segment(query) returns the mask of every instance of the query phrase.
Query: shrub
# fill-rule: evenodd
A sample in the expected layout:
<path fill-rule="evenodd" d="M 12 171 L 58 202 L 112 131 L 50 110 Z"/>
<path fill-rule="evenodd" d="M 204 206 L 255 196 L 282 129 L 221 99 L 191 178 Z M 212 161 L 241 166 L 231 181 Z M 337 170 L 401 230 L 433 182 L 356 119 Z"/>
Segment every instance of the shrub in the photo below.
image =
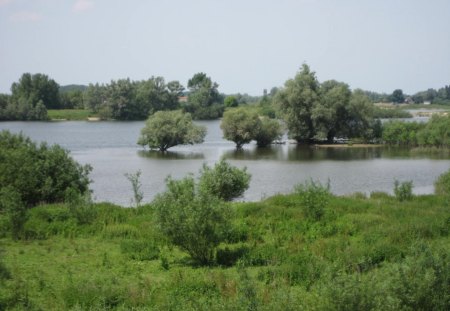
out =
<path fill-rule="evenodd" d="M 246 168 L 240 169 L 232 166 L 224 160 L 220 160 L 212 169 L 205 164 L 200 172 L 201 174 L 199 181 L 199 186 L 200 190 L 208 193 L 226 201 L 230 201 L 234 198 L 241 196 L 249 187 L 251 175 L 247 173 Z"/>
<path fill-rule="evenodd" d="M 435 182 L 434 187 L 435 185 L 435 193 L 441 195 L 450 195 L 450 170 L 438 177 L 438 178 Z"/>
<path fill-rule="evenodd" d="M 408 201 L 412 199 L 413 195 L 412 193 L 413 183 L 412 181 L 403 182 L 401 183 L 397 180 L 395 180 L 394 185 L 394 193 L 396 198 L 400 201 Z"/>
<path fill-rule="evenodd" d="M 91 169 L 88 165 L 82 166 L 76 162 L 69 156 L 69 152 L 57 145 L 49 146 L 43 142 L 39 147 L 28 138 L 20 134 L 13 134 L 8 131 L 2 131 L 0 134 L 0 188 L 11 186 L 19 194 L 21 199 L 25 206 L 30 207 L 43 202 L 50 203 L 64 201 L 65 196 L 65 192 L 69 187 L 82 194 L 89 192 L 89 180 L 88 175 Z"/>
<path fill-rule="evenodd" d="M 295 191 L 300 197 L 300 201 L 303 207 L 304 211 L 306 217 L 315 220 L 320 220 L 324 214 L 326 206 L 327 206 L 331 196 L 329 180 L 326 185 L 323 185 L 319 182 L 315 182 L 312 180 L 306 182 L 295 187 Z"/>
<path fill-rule="evenodd" d="M 207 264 L 212 263 L 214 256 L 214 250 L 225 238 L 225 232 L 230 231 L 229 213 L 230 215 L 229 207 L 216 197 L 205 191 L 198 191 L 192 175 L 177 181 L 170 178 L 167 179 L 167 186 L 168 190 L 164 193 L 157 196 L 153 203 L 157 225 L 159 229 L 167 238 L 169 242 L 179 247 L 188 253 L 198 264 Z"/>

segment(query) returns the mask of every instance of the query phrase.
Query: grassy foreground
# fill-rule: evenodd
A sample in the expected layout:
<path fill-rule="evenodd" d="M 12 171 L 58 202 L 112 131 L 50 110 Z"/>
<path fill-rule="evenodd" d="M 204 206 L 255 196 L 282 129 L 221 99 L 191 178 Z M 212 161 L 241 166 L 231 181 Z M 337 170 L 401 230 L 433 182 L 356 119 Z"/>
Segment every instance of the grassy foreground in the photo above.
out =
<path fill-rule="evenodd" d="M 447 310 L 450 302 L 450 275 L 449 252 L 450 206 L 448 198 L 432 195 L 414 197 L 411 201 L 400 202 L 385 193 L 374 193 L 370 199 L 360 195 L 348 197 L 332 197 L 323 217 L 317 221 L 307 218 L 298 194 L 275 196 L 259 203 L 231 203 L 235 212 L 233 219 L 234 228 L 228 235 L 228 243 L 220 246 L 216 256 L 216 264 L 208 267 L 196 267 L 185 253 L 166 245 L 164 238 L 155 230 L 151 204 L 135 209 L 126 209 L 108 204 L 96 204 L 74 216 L 67 205 L 50 205 L 37 207 L 30 210 L 25 228 L 25 239 L 18 241 L 10 240 L 5 219 L 0 217 L 0 246 L 4 272 L 0 271 L 0 309 L 25 310 L 312 310 Z"/>

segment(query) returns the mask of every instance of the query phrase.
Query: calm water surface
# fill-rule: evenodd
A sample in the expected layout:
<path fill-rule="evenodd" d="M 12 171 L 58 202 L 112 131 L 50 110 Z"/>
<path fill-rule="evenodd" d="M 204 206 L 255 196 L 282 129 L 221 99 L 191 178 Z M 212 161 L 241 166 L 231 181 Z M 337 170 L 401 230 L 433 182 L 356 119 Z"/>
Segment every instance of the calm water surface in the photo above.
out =
<path fill-rule="evenodd" d="M 197 174 L 204 163 L 211 165 L 223 157 L 238 167 L 247 167 L 252 176 L 250 188 L 242 199 L 254 201 L 278 193 L 286 193 L 291 191 L 295 185 L 311 178 L 325 182 L 330 179 L 332 191 L 337 194 L 349 194 L 357 191 L 362 192 L 381 191 L 392 192 L 394 178 L 401 181 L 414 180 L 414 193 L 433 193 L 433 181 L 442 173 L 450 168 L 450 159 L 443 155 L 415 154 L 408 151 L 389 148 L 327 149 L 316 149 L 309 147 L 300 147 L 290 144 L 276 145 L 266 149 L 259 149 L 254 145 L 246 145 L 242 151 L 235 151 L 234 144 L 223 140 L 218 121 L 206 121 L 196 122 L 207 127 L 208 133 L 204 143 L 199 145 L 174 147 L 166 154 L 145 150 L 136 144 L 140 131 L 145 122 L 0 122 L 0 129 L 7 129 L 13 132 L 22 132 L 37 141 L 46 141 L 51 144 L 57 143 L 71 151 L 72 156 L 80 163 L 90 163 L 94 169 L 91 174 L 93 195 L 96 201 L 107 201 L 129 206 L 133 195 L 130 184 L 124 175 L 141 169 L 142 173 L 141 179 L 145 196 L 144 201 L 151 201 L 154 196 L 165 189 L 164 179 L 169 175 L 178 179 L 189 173 Z"/>

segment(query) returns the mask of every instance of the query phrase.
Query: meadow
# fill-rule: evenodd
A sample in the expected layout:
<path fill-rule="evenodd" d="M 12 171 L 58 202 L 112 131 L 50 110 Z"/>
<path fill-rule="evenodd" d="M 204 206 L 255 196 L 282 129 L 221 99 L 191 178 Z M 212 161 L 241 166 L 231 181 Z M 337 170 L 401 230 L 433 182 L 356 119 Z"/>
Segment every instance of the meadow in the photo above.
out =
<path fill-rule="evenodd" d="M 447 310 L 450 303 L 450 271 L 449 258 L 450 198 L 444 195 L 426 195 L 403 199 L 386 193 L 356 194 L 349 196 L 330 196 L 321 202 L 320 214 L 311 214 L 309 198 L 301 189 L 289 195 L 277 195 L 259 202 L 230 202 L 232 228 L 227 234 L 226 241 L 217 247 L 214 262 L 206 266 L 200 266 L 181 250 L 168 243 L 155 224 L 154 209 L 151 204 L 126 209 L 108 203 L 58 204 L 37 206 L 29 210 L 21 239 L 13 240 L 10 236 L 6 215 L 0 216 L 0 310 L 7 310 Z"/>

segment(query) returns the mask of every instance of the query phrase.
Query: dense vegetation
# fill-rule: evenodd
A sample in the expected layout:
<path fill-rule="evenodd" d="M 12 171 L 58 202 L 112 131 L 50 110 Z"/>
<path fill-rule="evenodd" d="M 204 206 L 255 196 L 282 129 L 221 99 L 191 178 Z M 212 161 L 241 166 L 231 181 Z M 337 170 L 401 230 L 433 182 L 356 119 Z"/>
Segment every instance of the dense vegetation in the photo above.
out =
<path fill-rule="evenodd" d="M 7 225 L 0 226 L 1 246 L 4 251 L 1 255 L 0 303 L 1 309 L 9 309 L 134 310 L 364 310 L 446 310 L 450 303 L 449 220 L 448 198 L 432 195 L 415 197 L 411 200 L 401 202 L 387 194 L 373 193 L 370 199 L 358 194 L 352 197 L 335 197 L 321 190 L 310 193 L 308 189 L 289 195 L 278 195 L 261 202 L 249 203 L 229 203 L 231 229 L 225 236 L 226 240 L 218 246 L 211 265 L 201 268 L 181 248 L 173 247 L 158 229 L 155 205 L 145 205 L 137 209 L 125 209 L 108 204 L 96 204 L 88 207 L 90 222 L 79 223 L 67 205 L 43 205 L 28 211 L 24 234 L 27 240 L 15 242 L 10 239 Z M 308 211 L 309 202 L 324 202 L 319 219 Z M 3 214 L 0 219 L 4 223 Z"/>
<path fill-rule="evenodd" d="M 286 80 L 285 87 L 277 92 L 274 98 L 274 102 L 279 107 L 282 116 L 287 126 L 289 136 L 299 142 L 327 141 L 332 143 L 335 138 L 361 138 L 368 142 L 378 139 L 381 134 L 381 124 L 373 118 L 373 106 L 367 97 L 360 91 L 351 92 L 347 84 L 333 80 L 324 82 L 320 84 L 317 80 L 315 75 L 305 63 L 294 79 Z"/>
<path fill-rule="evenodd" d="M 414 147 L 418 146 L 423 147 L 429 147 L 450 148 L 450 116 L 433 116 L 427 123 L 405 122 L 397 121 L 385 123 L 383 127 L 383 140 L 386 144 L 393 145 L 400 145 Z"/>

